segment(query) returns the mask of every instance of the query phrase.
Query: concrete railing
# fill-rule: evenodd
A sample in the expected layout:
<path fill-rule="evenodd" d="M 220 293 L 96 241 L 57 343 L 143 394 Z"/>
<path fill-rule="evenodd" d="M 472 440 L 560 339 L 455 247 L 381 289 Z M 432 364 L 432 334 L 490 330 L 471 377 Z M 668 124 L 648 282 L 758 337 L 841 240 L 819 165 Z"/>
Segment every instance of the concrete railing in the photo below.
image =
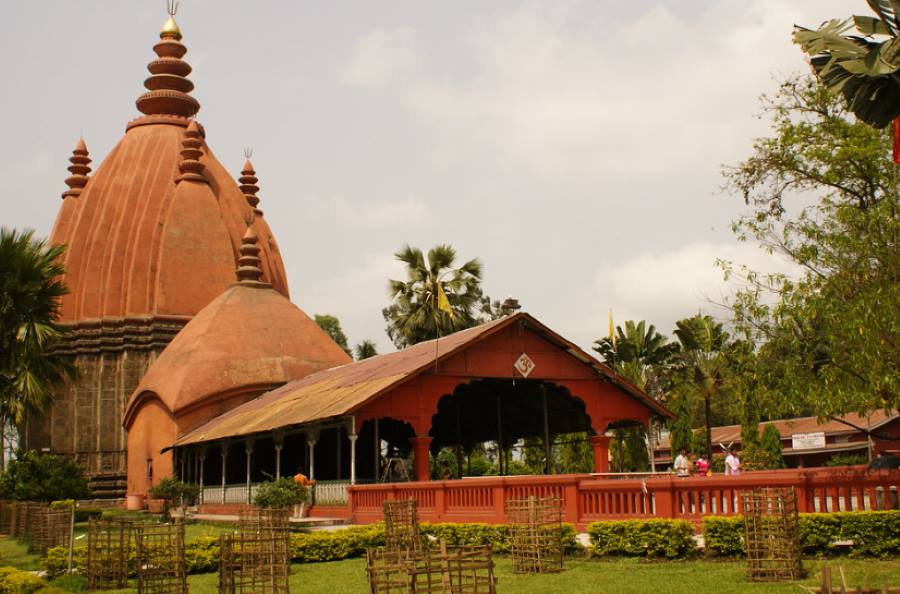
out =
<path fill-rule="evenodd" d="M 240 484 L 226 484 L 223 491 L 222 485 L 210 486 L 204 486 L 202 490 L 202 502 L 205 504 L 245 504 L 250 503 L 255 496 L 259 485 L 255 483 L 250 485 L 249 497 L 246 483 Z"/>
<path fill-rule="evenodd" d="M 324 506 L 343 506 L 347 505 L 349 501 L 348 488 L 350 485 L 350 480 L 335 480 L 333 481 L 317 481 L 313 488 L 315 505 Z"/>
<path fill-rule="evenodd" d="M 349 487 L 349 512 L 353 522 L 370 523 L 382 520 L 382 502 L 386 499 L 417 498 L 420 520 L 432 521 L 505 523 L 506 519 L 504 506 L 507 499 L 555 496 L 563 501 L 564 521 L 583 526 L 591 521 L 640 518 L 681 518 L 699 522 L 703 516 L 724 516 L 740 513 L 741 493 L 757 487 L 793 486 L 797 493 L 799 511 L 810 512 L 899 509 L 900 471 L 866 471 L 864 466 L 748 472 L 736 477 L 715 476 L 682 478 L 671 476 L 613 480 L 604 476 L 573 475 L 490 477 L 445 481 L 360 485 Z"/>

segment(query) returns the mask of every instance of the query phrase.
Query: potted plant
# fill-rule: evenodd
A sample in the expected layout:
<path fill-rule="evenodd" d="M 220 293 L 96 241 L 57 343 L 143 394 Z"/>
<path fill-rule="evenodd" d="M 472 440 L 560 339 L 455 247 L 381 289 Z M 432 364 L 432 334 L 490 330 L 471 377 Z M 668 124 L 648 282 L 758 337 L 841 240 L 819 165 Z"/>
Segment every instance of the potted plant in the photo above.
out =
<path fill-rule="evenodd" d="M 306 505 L 309 499 L 309 487 L 301 484 L 292 478 L 283 477 L 279 479 L 260 484 L 253 502 L 255 506 L 266 508 L 295 508 L 294 516 L 303 517 Z"/>

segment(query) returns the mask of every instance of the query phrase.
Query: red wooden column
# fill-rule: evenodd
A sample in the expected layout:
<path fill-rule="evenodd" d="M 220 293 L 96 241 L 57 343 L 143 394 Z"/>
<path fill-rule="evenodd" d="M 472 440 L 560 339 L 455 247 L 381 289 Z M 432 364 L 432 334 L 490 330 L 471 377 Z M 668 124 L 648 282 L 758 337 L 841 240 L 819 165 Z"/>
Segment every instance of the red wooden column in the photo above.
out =
<path fill-rule="evenodd" d="M 610 437 L 600 434 L 591 437 L 591 444 L 593 448 L 594 456 L 594 472 L 599 473 L 604 473 L 609 472 L 609 451 Z"/>
<path fill-rule="evenodd" d="M 415 477 L 417 481 L 426 481 L 430 480 L 429 454 L 429 448 L 432 438 L 427 436 L 416 436 L 409 439 L 414 449 L 414 455 Z"/>

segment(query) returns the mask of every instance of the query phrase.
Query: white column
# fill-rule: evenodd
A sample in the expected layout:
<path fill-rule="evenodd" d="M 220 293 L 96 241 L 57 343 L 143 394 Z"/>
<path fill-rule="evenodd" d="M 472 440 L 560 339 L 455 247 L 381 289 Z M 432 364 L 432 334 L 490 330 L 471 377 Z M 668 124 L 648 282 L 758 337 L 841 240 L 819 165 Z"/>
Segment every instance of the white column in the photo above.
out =
<path fill-rule="evenodd" d="M 309 456 L 309 479 L 313 481 L 315 477 L 314 470 L 314 449 L 317 442 L 315 438 L 309 434 L 307 441 Z"/>
<path fill-rule="evenodd" d="M 253 451 L 253 441 L 248 440 L 245 445 L 246 459 L 246 501 L 249 505 L 251 502 L 251 459 Z"/>
<path fill-rule="evenodd" d="M 199 501 L 201 505 L 203 502 L 204 478 L 204 472 L 205 450 L 201 450 L 199 457 L 199 474 L 198 479 L 200 490 Z"/>
<path fill-rule="evenodd" d="M 350 442 L 350 484 L 355 486 L 356 482 L 356 443 L 358 438 L 358 434 L 352 433 L 347 435 Z"/>
<path fill-rule="evenodd" d="M 226 502 L 226 462 L 228 451 L 228 443 L 223 443 L 221 447 L 221 457 L 222 465 L 221 463 L 222 476 L 221 480 L 222 496 L 222 503 L 225 504 Z"/>
<path fill-rule="evenodd" d="M 275 463 L 276 467 L 275 472 L 275 476 L 276 480 L 281 478 L 281 454 L 283 446 L 284 445 L 276 443 L 275 446 Z"/>

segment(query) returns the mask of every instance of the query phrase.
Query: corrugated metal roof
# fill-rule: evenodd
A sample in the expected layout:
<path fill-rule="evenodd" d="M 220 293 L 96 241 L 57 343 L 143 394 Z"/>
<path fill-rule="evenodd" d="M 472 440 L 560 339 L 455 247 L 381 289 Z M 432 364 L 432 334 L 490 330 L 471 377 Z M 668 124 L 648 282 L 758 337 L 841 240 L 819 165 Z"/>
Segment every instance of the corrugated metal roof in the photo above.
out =
<path fill-rule="evenodd" d="M 594 358 L 546 327 L 528 314 L 522 312 L 472 328 L 460 331 L 439 339 L 420 343 L 405 349 L 322 371 L 284 385 L 215 418 L 179 438 L 174 445 L 181 446 L 227 438 L 238 437 L 324 420 L 350 414 L 364 404 L 480 340 L 519 320 L 525 320 L 530 330 L 535 331 L 593 367 L 604 376 L 660 415 L 671 416 L 668 410 Z"/>

